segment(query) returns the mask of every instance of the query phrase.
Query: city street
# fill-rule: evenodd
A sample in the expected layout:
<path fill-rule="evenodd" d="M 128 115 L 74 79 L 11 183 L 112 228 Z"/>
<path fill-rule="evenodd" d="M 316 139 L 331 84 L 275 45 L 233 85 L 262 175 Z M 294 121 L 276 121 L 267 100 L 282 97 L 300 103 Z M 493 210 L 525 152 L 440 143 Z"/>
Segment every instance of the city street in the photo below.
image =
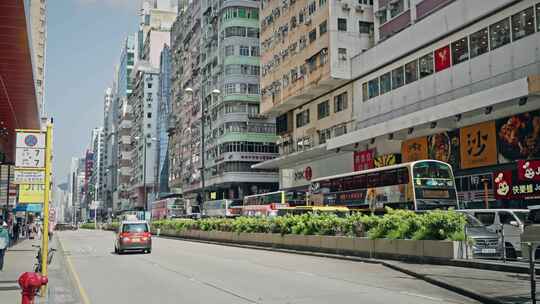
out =
<path fill-rule="evenodd" d="M 154 238 L 152 254 L 131 254 L 117 255 L 113 253 L 113 233 L 106 231 L 79 230 L 58 233 L 69 264 L 73 268 L 85 302 L 96 303 L 265 303 L 471 303 L 475 301 L 379 265 L 259 250 L 247 249 L 160 238 Z"/>

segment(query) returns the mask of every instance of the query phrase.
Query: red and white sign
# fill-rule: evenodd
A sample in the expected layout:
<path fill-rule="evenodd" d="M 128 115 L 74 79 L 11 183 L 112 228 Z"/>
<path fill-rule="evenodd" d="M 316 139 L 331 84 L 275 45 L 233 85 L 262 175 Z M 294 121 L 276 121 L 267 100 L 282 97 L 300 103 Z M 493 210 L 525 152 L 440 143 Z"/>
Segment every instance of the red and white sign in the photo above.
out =
<path fill-rule="evenodd" d="M 518 171 L 518 180 L 521 181 L 540 181 L 540 160 L 518 160 L 517 162 L 518 168 L 517 173 Z"/>
<path fill-rule="evenodd" d="M 450 48 L 448 45 L 443 47 L 436 50 L 435 50 L 434 54 L 435 60 L 435 71 L 438 72 L 450 67 L 451 64 L 450 59 Z"/>
<path fill-rule="evenodd" d="M 312 170 L 313 169 L 309 166 L 305 168 L 304 173 L 304 178 L 308 181 L 310 181 L 311 180 L 313 175 Z"/>
<path fill-rule="evenodd" d="M 513 197 L 512 188 L 512 170 L 506 170 L 508 171 L 494 172 L 495 195 L 496 199 L 509 199 Z"/>
<path fill-rule="evenodd" d="M 360 151 L 355 151 L 354 154 L 353 164 L 354 166 L 354 171 L 360 171 L 374 168 L 375 149 L 366 149 L 368 150 Z"/>

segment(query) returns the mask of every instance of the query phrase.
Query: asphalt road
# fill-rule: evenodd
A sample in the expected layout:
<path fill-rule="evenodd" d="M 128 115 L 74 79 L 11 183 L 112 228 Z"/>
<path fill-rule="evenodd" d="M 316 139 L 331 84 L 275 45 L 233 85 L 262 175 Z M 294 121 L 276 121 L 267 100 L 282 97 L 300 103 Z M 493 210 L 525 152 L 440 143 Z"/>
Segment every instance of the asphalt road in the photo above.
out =
<path fill-rule="evenodd" d="M 73 269 L 85 303 L 121 303 L 140 304 L 159 303 L 199 303 L 210 304 L 229 303 L 233 304 L 252 303 L 314 304 L 323 303 L 409 303 L 413 304 L 434 303 L 478 303 L 472 300 L 380 265 L 286 253 L 241 248 L 160 238 L 153 238 L 153 252 L 149 254 L 131 254 L 117 255 L 113 253 L 113 233 L 105 231 L 78 230 L 58 233 L 69 264 Z"/>

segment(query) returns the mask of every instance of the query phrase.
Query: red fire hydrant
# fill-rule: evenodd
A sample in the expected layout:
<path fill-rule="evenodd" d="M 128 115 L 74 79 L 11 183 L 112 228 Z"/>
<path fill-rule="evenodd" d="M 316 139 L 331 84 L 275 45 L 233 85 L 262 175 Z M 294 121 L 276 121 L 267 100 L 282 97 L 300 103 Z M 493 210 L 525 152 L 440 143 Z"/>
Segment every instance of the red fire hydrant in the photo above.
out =
<path fill-rule="evenodd" d="M 31 272 L 24 272 L 19 278 L 18 282 L 22 290 L 22 304 L 33 304 L 35 296 L 39 292 L 40 288 L 48 283 L 48 279 L 47 276 L 43 276 L 37 273 Z"/>

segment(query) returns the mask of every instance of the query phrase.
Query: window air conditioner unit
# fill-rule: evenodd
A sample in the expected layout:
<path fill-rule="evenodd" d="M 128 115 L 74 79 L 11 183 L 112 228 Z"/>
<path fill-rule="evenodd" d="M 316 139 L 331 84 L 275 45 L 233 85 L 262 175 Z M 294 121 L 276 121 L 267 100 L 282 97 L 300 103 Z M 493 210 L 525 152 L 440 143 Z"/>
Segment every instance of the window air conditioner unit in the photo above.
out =
<path fill-rule="evenodd" d="M 311 18 L 310 17 L 306 17 L 305 22 L 306 25 L 310 25 L 311 23 Z"/>
<path fill-rule="evenodd" d="M 356 12 L 363 13 L 364 11 L 364 7 L 363 9 L 362 5 L 356 5 L 355 8 Z"/>
<path fill-rule="evenodd" d="M 342 5 L 342 9 L 346 11 L 350 10 L 349 4 L 347 3 L 343 3 Z"/>

